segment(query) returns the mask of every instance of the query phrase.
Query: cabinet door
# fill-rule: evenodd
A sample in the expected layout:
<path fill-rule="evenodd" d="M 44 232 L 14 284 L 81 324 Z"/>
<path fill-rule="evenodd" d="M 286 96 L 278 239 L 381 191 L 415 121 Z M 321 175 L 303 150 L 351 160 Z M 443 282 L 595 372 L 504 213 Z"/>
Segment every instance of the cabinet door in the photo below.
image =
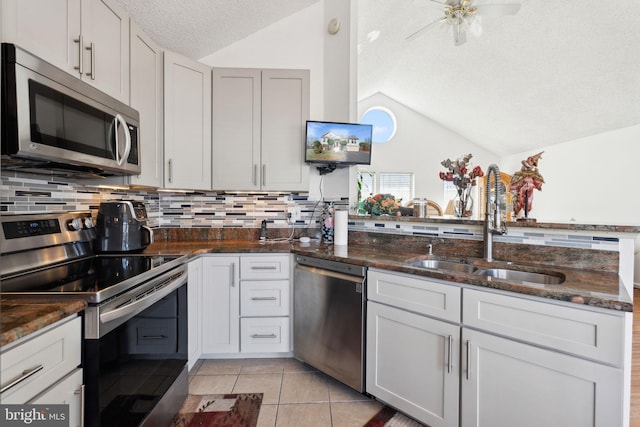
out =
<path fill-rule="evenodd" d="M 84 426 L 84 421 L 82 418 L 83 411 L 82 404 L 84 397 L 83 374 L 83 370 L 78 368 L 71 374 L 29 402 L 27 403 L 40 405 L 45 404 L 65 404 L 69 405 L 69 413 L 68 426 L 73 427 Z"/>
<path fill-rule="evenodd" d="M 433 427 L 458 426 L 459 392 L 459 327 L 447 323 L 369 301 L 367 305 L 367 372 L 366 391 L 381 400 L 417 419 Z"/>
<path fill-rule="evenodd" d="M 239 257 L 203 257 L 202 312 L 202 353 L 234 353 L 239 352 L 239 302 L 240 296 L 239 273 Z"/>
<path fill-rule="evenodd" d="M 188 286 L 187 284 L 188 300 L 188 369 L 191 370 L 201 355 L 202 351 L 202 317 L 203 285 L 203 262 L 202 258 L 197 258 L 189 262 L 188 267 Z"/>
<path fill-rule="evenodd" d="M 81 9 L 82 17 L 81 23 L 84 42 L 84 71 L 83 80 L 115 98 L 128 104 L 129 98 L 129 19 L 127 14 L 111 0 L 83 0 Z"/>
<path fill-rule="evenodd" d="M 80 0 L 2 0 L 2 41 L 15 44 L 50 63 L 78 77 L 81 76 L 76 68 L 79 64 L 80 47 L 78 40 L 81 33 L 80 22 Z"/>
<path fill-rule="evenodd" d="M 305 124 L 309 116 L 310 107 L 309 96 L 309 70 L 262 70 L 262 143 L 261 147 L 262 171 L 262 190 L 297 190 L 308 191 L 308 183 L 309 167 L 304 161 L 304 152 Z"/>
<path fill-rule="evenodd" d="M 165 166 L 165 188 L 211 190 L 211 68 L 172 52 L 164 51 L 164 84 Z"/>
<path fill-rule="evenodd" d="M 131 20 L 130 48 L 131 52 L 130 75 L 130 105 L 140 113 L 140 121 L 143 125 L 140 130 L 140 148 L 141 174 L 131 177 L 131 184 L 158 187 L 163 187 L 163 161 L 164 157 L 163 124 L 163 100 L 162 51 L 160 47 L 141 31 L 139 27 Z"/>
<path fill-rule="evenodd" d="M 222 69 L 213 69 L 212 75 L 213 105 L 213 189 L 260 190 L 261 162 L 260 158 L 261 132 L 261 71 L 254 69 Z"/>
<path fill-rule="evenodd" d="M 623 379 L 622 370 L 564 354 L 528 345 L 476 331 L 463 328 L 462 340 L 465 356 L 461 385 L 461 427 L 534 427 L 547 426 L 580 427 L 623 426 Z"/>

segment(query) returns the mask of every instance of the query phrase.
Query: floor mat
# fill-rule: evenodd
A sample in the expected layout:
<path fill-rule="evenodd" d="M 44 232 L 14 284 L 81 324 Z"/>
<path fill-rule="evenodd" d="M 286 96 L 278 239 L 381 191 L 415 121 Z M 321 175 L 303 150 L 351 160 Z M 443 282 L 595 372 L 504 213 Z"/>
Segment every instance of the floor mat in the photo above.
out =
<path fill-rule="evenodd" d="M 423 427 L 424 425 L 404 415 L 389 407 L 384 407 L 373 417 L 366 423 L 364 427 Z"/>
<path fill-rule="evenodd" d="M 171 427 L 188 427 L 192 426 L 215 427 L 256 427 L 263 394 L 261 393 L 253 394 L 231 394 L 209 395 L 188 395 L 182 407 L 172 422 Z"/>

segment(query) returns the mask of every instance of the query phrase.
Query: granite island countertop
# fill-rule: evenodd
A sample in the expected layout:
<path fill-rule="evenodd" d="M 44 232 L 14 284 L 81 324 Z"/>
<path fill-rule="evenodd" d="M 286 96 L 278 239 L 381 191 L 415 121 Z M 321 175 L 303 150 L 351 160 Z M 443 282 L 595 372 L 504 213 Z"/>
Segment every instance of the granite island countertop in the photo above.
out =
<path fill-rule="evenodd" d="M 36 297 L 11 296 L 6 294 L 0 296 L 0 348 L 7 345 L 69 316 L 74 315 L 84 310 L 87 306 L 86 301 L 79 299 Z"/>
<path fill-rule="evenodd" d="M 558 285 L 529 284 L 480 276 L 472 273 L 462 273 L 413 267 L 408 264 L 409 260 L 420 258 L 428 259 L 429 255 L 422 255 L 396 247 L 392 249 L 371 245 L 350 244 L 345 246 L 338 246 L 316 242 L 307 243 L 291 242 L 284 240 L 262 242 L 242 240 L 198 240 L 173 242 L 167 241 L 156 242 L 146 249 L 146 254 L 187 254 L 191 256 L 222 253 L 292 253 L 411 274 L 457 283 L 467 286 L 495 289 L 560 301 L 625 312 L 633 312 L 633 300 L 625 288 L 619 275 L 614 272 L 566 268 L 557 266 L 549 267 L 531 264 L 517 266 L 531 272 L 560 274 L 565 276 L 564 282 Z M 490 263 L 478 258 L 468 258 L 463 260 L 480 268 L 509 268 L 514 266 L 504 261 L 494 261 Z"/>
<path fill-rule="evenodd" d="M 190 240 L 186 241 L 160 241 L 152 244 L 145 250 L 144 254 L 180 254 L 192 257 L 207 254 L 227 254 L 234 253 L 247 254 L 290 253 L 383 269 L 457 283 L 465 286 L 494 289 L 577 304 L 625 312 L 633 312 L 633 300 L 624 287 L 617 273 L 601 271 L 528 265 L 523 267 L 531 271 L 561 273 L 566 277 L 561 285 L 535 285 L 487 278 L 469 273 L 462 273 L 413 267 L 408 264 L 409 260 L 428 259 L 430 255 L 423 255 L 396 247 L 391 249 L 374 245 L 350 244 L 346 246 L 338 246 L 316 242 L 303 243 L 280 240 L 263 242 L 248 240 Z M 50 298 L 9 296 L 0 294 L 0 346 L 4 346 L 86 308 L 87 304 L 84 300 L 62 298 L 54 301 Z M 481 259 L 468 258 L 464 260 L 481 268 L 492 267 L 509 268 L 509 264 L 503 261 L 495 261 L 490 264 Z"/>

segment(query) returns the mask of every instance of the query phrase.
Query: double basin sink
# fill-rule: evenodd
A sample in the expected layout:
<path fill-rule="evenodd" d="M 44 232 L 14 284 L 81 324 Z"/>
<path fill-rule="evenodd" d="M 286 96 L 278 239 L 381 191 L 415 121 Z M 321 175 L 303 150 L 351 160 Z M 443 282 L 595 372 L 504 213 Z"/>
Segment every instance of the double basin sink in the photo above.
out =
<path fill-rule="evenodd" d="M 554 285 L 558 285 L 564 282 L 566 276 L 559 272 L 546 272 L 544 273 L 531 271 L 533 268 L 511 266 L 508 268 L 487 267 L 478 262 L 477 265 L 472 262 L 456 261 L 430 258 L 430 259 L 409 260 L 408 264 L 413 267 L 445 271 L 459 273 L 473 274 L 478 276 L 482 276 L 490 280 L 494 279 L 533 284 Z"/>

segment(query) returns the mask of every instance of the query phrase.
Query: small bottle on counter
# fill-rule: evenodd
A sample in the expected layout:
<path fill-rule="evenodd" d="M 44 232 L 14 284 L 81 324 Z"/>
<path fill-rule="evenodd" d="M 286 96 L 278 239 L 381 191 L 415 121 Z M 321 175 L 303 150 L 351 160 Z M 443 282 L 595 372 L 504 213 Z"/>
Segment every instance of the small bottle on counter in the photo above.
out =
<path fill-rule="evenodd" d="M 266 240 L 267 230 L 267 224 L 266 220 L 262 220 L 261 225 L 260 236 L 260 240 Z"/>

